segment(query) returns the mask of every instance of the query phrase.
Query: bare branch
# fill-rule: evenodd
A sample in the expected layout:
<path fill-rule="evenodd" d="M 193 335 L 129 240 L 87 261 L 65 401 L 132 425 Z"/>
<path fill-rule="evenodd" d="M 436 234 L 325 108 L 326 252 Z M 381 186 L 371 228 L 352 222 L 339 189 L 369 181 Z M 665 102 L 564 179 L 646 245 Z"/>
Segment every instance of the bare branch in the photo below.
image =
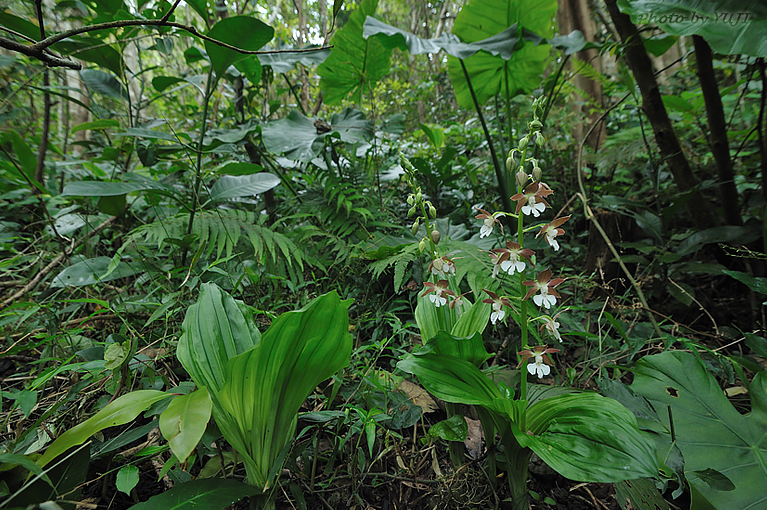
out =
<path fill-rule="evenodd" d="M 0 36 L 0 47 L 23 54 L 24 55 L 35 58 L 45 63 L 51 67 L 64 67 L 76 70 L 82 70 L 82 65 L 76 62 L 51 55 L 43 51 L 34 49 L 30 46 L 18 43 Z"/>

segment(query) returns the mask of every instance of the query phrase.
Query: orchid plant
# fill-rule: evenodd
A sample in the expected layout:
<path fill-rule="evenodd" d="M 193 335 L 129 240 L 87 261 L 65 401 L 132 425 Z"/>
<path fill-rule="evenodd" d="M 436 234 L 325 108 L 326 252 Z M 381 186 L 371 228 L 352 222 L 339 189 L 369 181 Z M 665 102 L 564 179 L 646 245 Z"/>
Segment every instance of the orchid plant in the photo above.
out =
<path fill-rule="evenodd" d="M 554 190 L 542 180 L 543 171 L 531 148 L 544 146 L 545 140 L 541 133 L 544 98 L 536 98 L 533 103 L 533 119 L 528 124 L 529 131 L 510 152 L 506 161 L 507 170 L 517 185 L 517 193 L 509 198 L 517 203 L 515 211 L 489 211 L 478 208 L 479 238 L 489 237 L 499 230 L 501 246 L 488 251 L 492 278 L 509 292 L 505 296 L 493 289 L 482 289 L 487 298 L 470 303 L 461 292 L 455 277 L 458 257 L 437 251 L 440 235 L 432 223 L 437 217 L 436 211 L 416 186 L 413 167 L 403 157 L 403 166 L 413 191 L 408 199 L 411 217 L 417 215 L 412 227 L 414 236 L 419 232 L 421 219 L 425 222 L 426 234 L 419 242 L 420 251 L 429 253 L 431 260 L 427 273 L 433 281 L 426 281 L 416 309 L 416 317 L 425 346 L 399 361 L 397 368 L 417 376 L 427 390 L 448 403 L 448 414 L 460 412 L 461 405 L 475 405 L 481 420 L 486 443 L 489 449 L 500 435 L 503 454 L 488 456 L 491 480 L 495 478 L 496 461 L 500 461 L 507 472 L 513 509 L 528 509 L 527 477 L 529 460 L 533 452 L 564 476 L 575 480 L 610 482 L 657 475 L 658 467 L 654 443 L 638 429 L 635 416 L 616 401 L 591 392 L 552 391 L 550 386 L 528 387 L 527 375 L 541 379 L 551 375 L 554 364 L 550 356 L 560 351 L 545 344 L 529 346 L 530 332 L 534 323 L 541 322 L 540 332 L 556 342 L 562 342 L 558 319 L 563 312 L 557 309 L 563 299 L 557 289 L 566 280 L 555 276 L 550 267 L 537 270 L 535 253 L 525 246 L 525 234 L 534 230 L 554 252 L 559 252 L 569 215 L 544 221 Z M 509 315 L 519 324 L 519 349 L 510 353 L 509 362 L 521 369 L 519 387 L 510 388 L 501 383 L 496 385 L 480 368 L 489 357 L 482 344 L 481 335 L 488 323 L 499 328 Z M 505 239 L 501 217 L 516 221 L 516 231 L 511 239 Z M 456 448 L 451 443 L 451 459 L 458 464 Z M 531 218 L 535 224 L 526 226 L 526 218 Z M 537 309 L 529 309 L 530 300 Z"/>

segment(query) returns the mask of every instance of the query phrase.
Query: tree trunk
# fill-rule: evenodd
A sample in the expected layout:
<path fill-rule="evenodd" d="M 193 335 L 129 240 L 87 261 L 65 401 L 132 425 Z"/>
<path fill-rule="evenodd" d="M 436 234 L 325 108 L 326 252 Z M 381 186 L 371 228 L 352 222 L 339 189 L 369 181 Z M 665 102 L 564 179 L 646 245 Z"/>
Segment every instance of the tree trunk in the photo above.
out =
<path fill-rule="evenodd" d="M 719 182 L 719 191 L 726 222 L 731 225 L 743 225 L 739 207 L 738 193 L 735 185 L 724 111 L 714 72 L 711 49 L 707 43 L 701 36 L 693 35 L 697 67 L 697 71 L 705 103 L 710 135 L 709 139 L 712 152 L 715 160 Z"/>
<path fill-rule="evenodd" d="M 686 206 L 692 214 L 692 219 L 697 228 L 707 228 L 715 225 L 711 209 L 698 190 L 693 189 L 698 183 L 683 152 L 665 108 L 652 65 L 636 27 L 628 16 L 620 12 L 616 4 L 616 0 L 605 0 L 606 6 L 617 31 L 625 45 L 625 57 L 627 61 L 642 95 L 644 111 L 653 129 L 654 135 L 662 156 L 673 176 L 676 184 L 682 192 L 690 192 Z"/>
<path fill-rule="evenodd" d="M 586 0 L 558 0 L 558 14 L 557 18 L 560 33 L 564 35 L 576 30 L 581 31 L 587 41 L 593 41 L 596 34 L 596 24 L 591 15 L 591 11 Z M 581 96 L 585 104 L 577 107 L 592 123 L 600 117 L 602 105 L 602 87 L 600 82 L 576 73 L 573 80 L 574 85 L 582 92 Z M 576 55 L 580 61 L 591 65 L 597 72 L 601 73 L 602 67 L 598 49 L 581 50 Z M 592 149 L 597 150 L 606 139 L 606 123 L 602 121 L 599 127 L 592 132 L 587 142 Z M 581 142 L 588 127 L 579 123 L 573 130 L 573 138 L 579 142 Z M 574 65 L 576 69 L 580 66 Z"/>

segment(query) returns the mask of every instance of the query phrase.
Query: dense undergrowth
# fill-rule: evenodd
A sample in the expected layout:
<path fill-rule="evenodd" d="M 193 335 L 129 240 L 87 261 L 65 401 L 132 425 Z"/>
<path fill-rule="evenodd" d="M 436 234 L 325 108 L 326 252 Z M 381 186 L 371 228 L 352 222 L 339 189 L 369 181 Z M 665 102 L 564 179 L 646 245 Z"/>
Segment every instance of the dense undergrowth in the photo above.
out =
<path fill-rule="evenodd" d="M 660 57 L 673 46 L 683 49 L 671 75 L 661 74 L 662 102 L 653 103 L 616 13 L 588 44 L 579 34 L 555 36 L 557 1 L 471 0 L 455 18 L 444 13 L 461 5 L 434 4 L 438 32 L 400 30 L 408 8 L 368 0 L 298 17 L 331 28 L 331 48 L 290 48 L 295 13 L 274 15 L 267 25 L 264 6 L 205 2 L 97 0 L 0 4 L 0 89 L 0 300 L 1 352 L 0 508 L 239 508 L 718 508 L 765 508 L 767 404 L 765 317 L 765 76 L 758 29 L 740 46 L 724 47 L 701 26 L 692 47 L 671 25 L 646 34 L 642 53 Z M 658 108 L 669 121 L 681 150 L 670 151 Z M 602 95 L 585 101 L 581 78 L 599 83 Z M 49 41 L 46 36 L 100 23 L 112 24 Z M 705 54 L 707 40 L 715 95 L 722 104 L 712 103 Z M 641 23 L 640 1 L 620 6 Z M 610 62 L 615 70 L 602 72 L 596 61 Z"/>

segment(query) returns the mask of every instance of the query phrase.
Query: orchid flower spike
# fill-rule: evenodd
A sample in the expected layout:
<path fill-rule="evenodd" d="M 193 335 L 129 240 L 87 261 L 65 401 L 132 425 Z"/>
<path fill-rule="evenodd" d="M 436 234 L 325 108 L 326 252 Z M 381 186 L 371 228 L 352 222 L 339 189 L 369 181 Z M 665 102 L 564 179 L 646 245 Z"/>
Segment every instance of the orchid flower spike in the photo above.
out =
<path fill-rule="evenodd" d="M 425 291 L 420 296 L 422 297 L 430 293 L 429 298 L 436 308 L 447 304 L 447 298 L 444 296 L 453 296 L 456 294 L 448 288 L 448 280 L 439 280 L 436 284 L 429 282 L 424 282 Z"/>
<path fill-rule="evenodd" d="M 503 306 L 512 307 L 510 301 L 505 297 L 500 297 L 495 293 L 486 289 L 482 290 L 491 297 L 481 301 L 484 303 L 492 304 L 491 322 L 493 325 L 498 321 L 503 321 L 505 314 L 505 310 L 502 309 Z"/>
<path fill-rule="evenodd" d="M 558 349 L 550 348 L 546 345 L 532 347 L 532 351 L 528 349 L 518 352 L 522 357 L 518 366 L 519 367 L 529 359 L 533 357 L 533 363 L 529 363 L 526 368 L 531 375 L 537 375 L 539 379 L 549 375 L 551 370 L 550 367 L 553 363 L 548 355 L 550 353 L 555 353 L 560 351 Z"/>
<path fill-rule="evenodd" d="M 551 269 L 547 269 L 538 274 L 536 281 L 524 281 L 523 285 L 531 287 L 523 299 L 526 300 L 532 297 L 537 306 L 544 306 L 547 310 L 556 304 L 556 298 L 561 298 L 560 294 L 554 289 L 566 280 L 559 278 L 552 279 L 552 273 Z"/>
<path fill-rule="evenodd" d="M 568 216 L 559 218 L 543 226 L 540 231 L 536 236 L 537 238 L 545 234 L 545 239 L 548 244 L 553 247 L 555 251 L 558 251 L 560 247 L 559 243 L 556 241 L 556 237 L 565 233 L 564 229 L 558 228 L 572 217 L 569 214 Z"/>
<path fill-rule="evenodd" d="M 533 182 L 526 187 L 523 193 L 518 193 L 512 196 L 511 199 L 518 202 L 516 210 L 517 215 L 520 211 L 526 215 L 532 215 L 537 218 L 549 205 L 544 198 L 554 192 L 546 185 L 538 182 Z"/>
<path fill-rule="evenodd" d="M 491 235 L 494 225 L 498 224 L 501 229 L 501 233 L 503 233 L 503 227 L 501 223 L 497 218 L 506 214 L 502 212 L 491 213 L 482 209 L 474 208 L 481 212 L 474 218 L 483 220 L 483 225 L 480 230 L 480 239 Z"/>

